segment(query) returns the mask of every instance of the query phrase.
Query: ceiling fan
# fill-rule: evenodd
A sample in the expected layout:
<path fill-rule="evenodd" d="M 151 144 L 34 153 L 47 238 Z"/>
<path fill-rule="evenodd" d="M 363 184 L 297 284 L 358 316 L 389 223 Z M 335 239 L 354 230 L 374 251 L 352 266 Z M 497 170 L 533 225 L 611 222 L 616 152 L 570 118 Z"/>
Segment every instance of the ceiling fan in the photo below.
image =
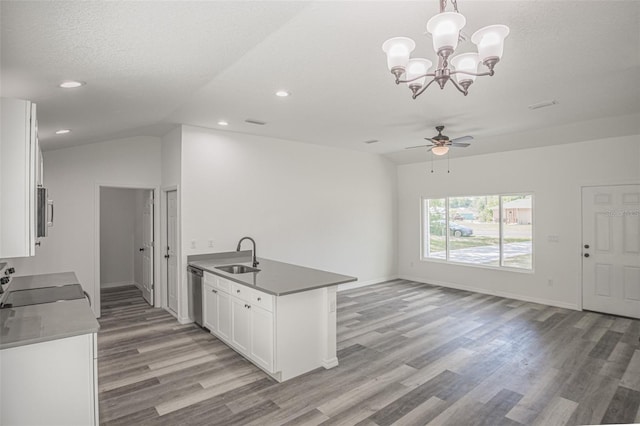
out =
<path fill-rule="evenodd" d="M 470 145 L 469 143 L 465 143 L 464 141 L 473 140 L 473 136 L 464 136 L 450 140 L 448 136 L 441 134 L 445 127 L 445 126 L 440 125 L 435 127 L 439 134 L 431 138 L 424 138 L 433 143 L 430 145 L 423 145 L 408 147 L 404 149 L 412 149 L 416 148 L 429 147 L 428 151 L 432 151 L 433 154 L 438 155 L 445 155 L 449 151 L 449 147 L 466 147 Z"/>

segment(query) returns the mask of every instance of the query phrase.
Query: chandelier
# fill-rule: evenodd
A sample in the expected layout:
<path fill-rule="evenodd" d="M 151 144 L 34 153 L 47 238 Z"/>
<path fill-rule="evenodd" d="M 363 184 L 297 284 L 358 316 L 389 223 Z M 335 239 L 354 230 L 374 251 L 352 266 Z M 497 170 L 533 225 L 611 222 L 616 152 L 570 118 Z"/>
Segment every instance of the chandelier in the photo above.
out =
<path fill-rule="evenodd" d="M 432 35 L 433 47 L 438 57 L 438 65 L 434 72 L 428 73 L 433 64 L 429 59 L 421 58 L 410 58 L 410 54 L 415 48 L 415 43 L 412 39 L 405 37 L 395 37 L 385 41 L 382 47 L 387 56 L 387 64 L 390 71 L 395 77 L 396 84 L 406 83 L 413 95 L 413 100 L 422 94 L 435 80 L 442 90 L 449 81 L 462 93 L 466 96 L 470 85 L 480 76 L 494 76 L 494 66 L 502 59 L 504 40 L 509 33 L 509 28 L 504 25 L 491 25 L 480 29 L 471 35 L 471 41 L 477 45 L 478 53 L 465 53 L 449 58 L 454 52 L 460 38 L 460 30 L 466 25 L 466 18 L 458 12 L 457 1 L 452 0 L 454 12 L 446 12 L 447 0 L 440 0 L 440 13 L 432 17 L 427 23 L 426 29 Z M 477 72 L 480 62 L 489 69 L 485 72 Z M 427 77 L 433 77 L 426 85 Z"/>

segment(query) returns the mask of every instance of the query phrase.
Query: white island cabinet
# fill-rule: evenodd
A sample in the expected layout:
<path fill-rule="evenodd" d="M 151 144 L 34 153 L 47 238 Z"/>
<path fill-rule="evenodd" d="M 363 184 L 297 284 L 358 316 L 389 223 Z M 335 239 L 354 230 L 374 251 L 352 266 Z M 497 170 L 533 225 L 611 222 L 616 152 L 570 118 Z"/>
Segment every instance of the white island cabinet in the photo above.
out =
<path fill-rule="evenodd" d="M 2 402 L 0 416 L 0 425 L 97 425 L 98 421 L 96 333 L 75 336 L 0 350 L 0 384 Z"/>
<path fill-rule="evenodd" d="M 285 381 L 319 367 L 331 368 L 337 365 L 336 350 L 336 314 L 335 310 L 336 286 L 330 286 L 284 295 L 277 296 L 205 271 L 203 286 L 203 305 L 204 325 L 213 334 L 239 353 L 279 381 Z"/>

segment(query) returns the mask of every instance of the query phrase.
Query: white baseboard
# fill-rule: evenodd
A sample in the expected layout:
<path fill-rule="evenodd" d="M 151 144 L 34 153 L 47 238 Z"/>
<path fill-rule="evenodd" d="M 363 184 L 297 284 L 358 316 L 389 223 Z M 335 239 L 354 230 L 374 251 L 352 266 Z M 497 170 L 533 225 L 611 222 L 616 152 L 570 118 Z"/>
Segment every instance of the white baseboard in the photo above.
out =
<path fill-rule="evenodd" d="M 131 281 L 124 281 L 122 282 L 101 283 L 99 288 L 113 288 L 117 287 L 134 285 L 137 287 L 139 287 L 135 282 Z"/>
<path fill-rule="evenodd" d="M 163 309 L 175 318 L 178 322 L 179 323 L 183 325 L 186 324 L 195 322 L 193 320 L 187 317 L 186 318 L 180 317 L 173 311 L 167 307 L 163 307 Z"/>
<path fill-rule="evenodd" d="M 576 304 L 562 302 L 554 300 L 538 298 L 529 296 L 511 293 L 478 288 L 448 282 L 433 280 L 428 281 L 424 278 L 401 275 L 400 278 L 412 281 L 444 287 L 497 296 L 512 299 L 535 303 L 568 309 L 580 311 L 580 307 Z"/>
<path fill-rule="evenodd" d="M 363 281 L 357 281 L 338 285 L 337 291 L 341 291 L 354 289 L 371 285 L 378 284 L 389 281 L 400 279 L 400 277 L 396 276 L 390 276 L 388 277 L 384 277 L 371 280 Z"/>
<path fill-rule="evenodd" d="M 321 365 L 326 369 L 330 369 L 335 367 L 338 366 L 338 361 L 337 357 L 334 357 L 326 360 L 322 360 Z"/>

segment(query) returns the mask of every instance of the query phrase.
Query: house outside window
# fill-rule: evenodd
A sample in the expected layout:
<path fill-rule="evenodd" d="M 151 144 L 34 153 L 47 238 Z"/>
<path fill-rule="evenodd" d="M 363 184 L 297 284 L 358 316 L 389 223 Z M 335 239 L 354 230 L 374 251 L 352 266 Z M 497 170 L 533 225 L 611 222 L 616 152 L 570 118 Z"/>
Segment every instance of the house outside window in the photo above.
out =
<path fill-rule="evenodd" d="M 489 267 L 533 270 L 533 194 L 511 194 L 509 195 L 492 195 L 434 198 L 422 198 L 422 259 L 452 262 Z"/>

